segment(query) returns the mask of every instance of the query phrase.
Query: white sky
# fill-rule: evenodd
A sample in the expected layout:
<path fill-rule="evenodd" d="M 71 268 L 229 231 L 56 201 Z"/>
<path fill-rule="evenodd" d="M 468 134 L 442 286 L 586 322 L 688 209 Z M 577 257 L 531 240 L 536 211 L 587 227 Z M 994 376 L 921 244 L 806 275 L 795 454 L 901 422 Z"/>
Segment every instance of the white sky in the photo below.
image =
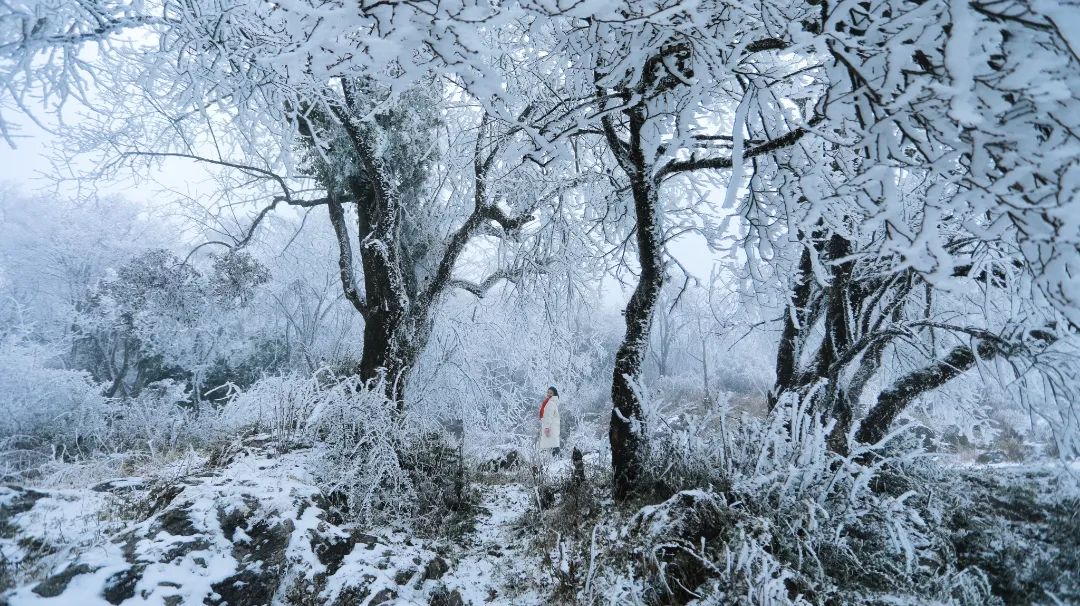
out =
<path fill-rule="evenodd" d="M 46 139 L 47 133 L 32 125 L 28 128 L 24 126 L 20 131 L 24 136 L 16 140 L 17 149 L 12 149 L 8 142 L 0 142 L 0 180 L 20 185 L 27 190 L 35 190 L 43 184 L 34 185 L 34 178 L 39 171 L 46 171 L 49 163 L 44 159 L 47 151 Z"/>
<path fill-rule="evenodd" d="M 76 197 L 79 193 L 73 180 L 60 181 L 50 160 L 57 138 L 47 131 L 20 117 L 14 149 L 5 141 L 0 140 L 0 181 L 17 185 L 28 193 L 58 193 L 65 196 Z M 100 183 L 94 184 L 99 194 L 110 194 L 121 195 L 134 201 L 149 202 L 159 197 L 156 187 L 147 182 L 139 185 L 128 183 Z M 70 165 L 70 173 L 62 177 L 70 177 L 92 167 L 85 165 Z M 165 181 L 170 185 L 183 183 L 183 175 L 164 175 Z"/>

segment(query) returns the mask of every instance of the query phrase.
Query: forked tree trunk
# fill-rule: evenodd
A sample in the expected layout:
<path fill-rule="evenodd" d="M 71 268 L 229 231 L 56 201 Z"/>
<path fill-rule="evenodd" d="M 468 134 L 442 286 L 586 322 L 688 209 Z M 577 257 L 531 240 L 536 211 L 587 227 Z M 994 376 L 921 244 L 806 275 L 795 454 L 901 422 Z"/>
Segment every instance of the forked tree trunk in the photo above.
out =
<path fill-rule="evenodd" d="M 497 272 L 478 284 L 452 279 L 455 265 L 471 239 L 486 225 L 496 223 L 507 233 L 513 233 L 533 219 L 530 212 L 510 216 L 487 198 L 487 173 L 506 141 L 498 142 L 485 152 L 483 133 L 490 120 L 486 115 L 481 125 L 474 161 L 474 208 L 469 217 L 451 236 L 435 270 L 424 286 L 416 285 L 417 264 L 427 253 L 426 246 L 404 241 L 402 221 L 406 220 L 410 199 L 395 187 L 393 171 L 373 142 L 378 138 L 371 125 L 352 121 L 353 116 L 362 115 L 353 84 L 346 81 L 341 85 L 347 111 L 338 117 L 364 172 L 346 176 L 346 186 L 356 205 L 359 251 L 363 270 L 364 294 L 360 294 L 352 276 L 352 252 L 343 210 L 335 199 L 330 202 L 330 215 L 339 244 L 339 267 L 345 296 L 364 317 L 363 354 L 355 372 L 367 383 L 382 381 L 386 395 L 402 411 L 405 407 L 408 376 L 429 340 L 435 312 L 442 297 L 451 289 L 460 286 L 479 296 L 500 280 L 512 276 L 514 272 Z"/>
<path fill-rule="evenodd" d="M 844 368 L 842 360 L 849 356 L 857 330 L 851 323 L 862 302 L 860 291 L 853 277 L 854 262 L 850 257 L 853 247 L 848 239 L 838 234 L 831 234 L 826 240 L 819 234 L 804 246 L 792 287 L 792 298 L 786 311 L 781 337 L 777 351 L 776 383 L 769 395 L 769 408 L 774 408 L 782 394 L 792 392 L 805 397 L 819 380 L 826 379 L 825 389 L 813 395 L 813 409 L 827 419 L 833 419 L 835 424 L 828 440 L 830 450 L 843 454 L 847 452 L 847 438 L 854 415 L 854 403 L 847 389 L 840 383 Z M 804 369 L 798 368 L 800 355 L 809 338 L 818 314 L 824 315 L 824 334 L 818 347 Z M 823 257 L 830 282 L 823 288 L 815 288 L 811 255 L 815 251 Z M 868 358 L 866 362 L 874 362 L 878 358 Z"/>

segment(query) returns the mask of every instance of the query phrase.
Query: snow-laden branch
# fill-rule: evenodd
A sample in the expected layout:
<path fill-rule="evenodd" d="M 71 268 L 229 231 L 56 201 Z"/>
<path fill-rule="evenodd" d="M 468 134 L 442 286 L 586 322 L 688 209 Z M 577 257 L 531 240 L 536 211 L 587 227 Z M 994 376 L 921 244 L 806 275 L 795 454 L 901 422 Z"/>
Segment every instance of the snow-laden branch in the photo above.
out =
<path fill-rule="evenodd" d="M 659 170 L 657 178 L 661 180 L 687 171 L 718 169 L 729 169 L 733 167 L 733 158 L 726 157 L 697 158 L 693 155 L 686 160 L 672 160 L 668 162 Z M 771 153 L 793 145 L 813 130 L 806 127 L 798 127 L 788 133 L 750 147 L 743 151 L 743 158 L 748 159 Z M 816 126 L 825 119 L 821 116 L 816 116 L 808 122 L 810 127 Z"/>
<path fill-rule="evenodd" d="M 479 282 L 475 282 L 458 278 L 452 279 L 449 283 L 450 287 L 464 290 L 474 295 L 478 298 L 482 298 L 496 285 L 504 281 L 513 282 L 529 273 L 534 273 L 538 270 L 522 267 L 501 269 L 491 273 Z"/>

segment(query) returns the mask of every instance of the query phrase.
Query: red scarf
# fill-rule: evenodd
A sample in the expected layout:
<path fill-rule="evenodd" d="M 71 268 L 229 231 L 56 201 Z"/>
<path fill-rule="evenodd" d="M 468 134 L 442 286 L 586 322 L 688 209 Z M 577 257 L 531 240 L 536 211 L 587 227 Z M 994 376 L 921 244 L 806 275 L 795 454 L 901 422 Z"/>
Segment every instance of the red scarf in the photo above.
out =
<path fill-rule="evenodd" d="M 540 418 L 543 419 L 545 411 L 545 409 L 551 396 L 547 396 L 542 402 L 542 404 L 540 408 Z"/>

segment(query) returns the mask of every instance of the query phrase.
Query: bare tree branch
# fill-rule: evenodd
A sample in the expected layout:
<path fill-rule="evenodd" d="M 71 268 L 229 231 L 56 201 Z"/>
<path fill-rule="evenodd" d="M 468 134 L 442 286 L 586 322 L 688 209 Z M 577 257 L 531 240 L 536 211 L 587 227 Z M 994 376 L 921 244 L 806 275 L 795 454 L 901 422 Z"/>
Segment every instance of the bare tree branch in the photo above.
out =
<path fill-rule="evenodd" d="M 661 180 L 673 175 L 690 171 L 706 169 L 725 169 L 732 168 L 733 162 L 731 157 L 696 158 L 692 156 L 686 160 L 672 160 L 663 166 L 656 177 Z M 798 127 L 789 133 L 747 149 L 744 153 L 744 158 L 751 158 L 769 153 L 795 144 L 811 130 L 807 127 Z M 824 116 L 816 116 L 809 121 L 808 126 L 812 127 L 824 120 Z"/>
<path fill-rule="evenodd" d="M 353 263 L 353 256 L 350 237 L 347 228 L 343 207 L 339 201 L 331 197 L 327 205 L 331 221 L 338 243 L 338 259 L 339 273 L 345 297 L 366 320 L 369 314 L 369 308 L 366 300 L 356 287 Z"/>
<path fill-rule="evenodd" d="M 454 279 L 449 282 L 450 287 L 462 289 L 467 291 L 479 298 L 483 298 L 487 292 L 499 282 L 504 280 L 514 282 L 519 278 L 525 275 L 526 269 L 523 267 L 512 269 L 503 269 L 492 273 L 479 283 L 461 279 Z"/>

